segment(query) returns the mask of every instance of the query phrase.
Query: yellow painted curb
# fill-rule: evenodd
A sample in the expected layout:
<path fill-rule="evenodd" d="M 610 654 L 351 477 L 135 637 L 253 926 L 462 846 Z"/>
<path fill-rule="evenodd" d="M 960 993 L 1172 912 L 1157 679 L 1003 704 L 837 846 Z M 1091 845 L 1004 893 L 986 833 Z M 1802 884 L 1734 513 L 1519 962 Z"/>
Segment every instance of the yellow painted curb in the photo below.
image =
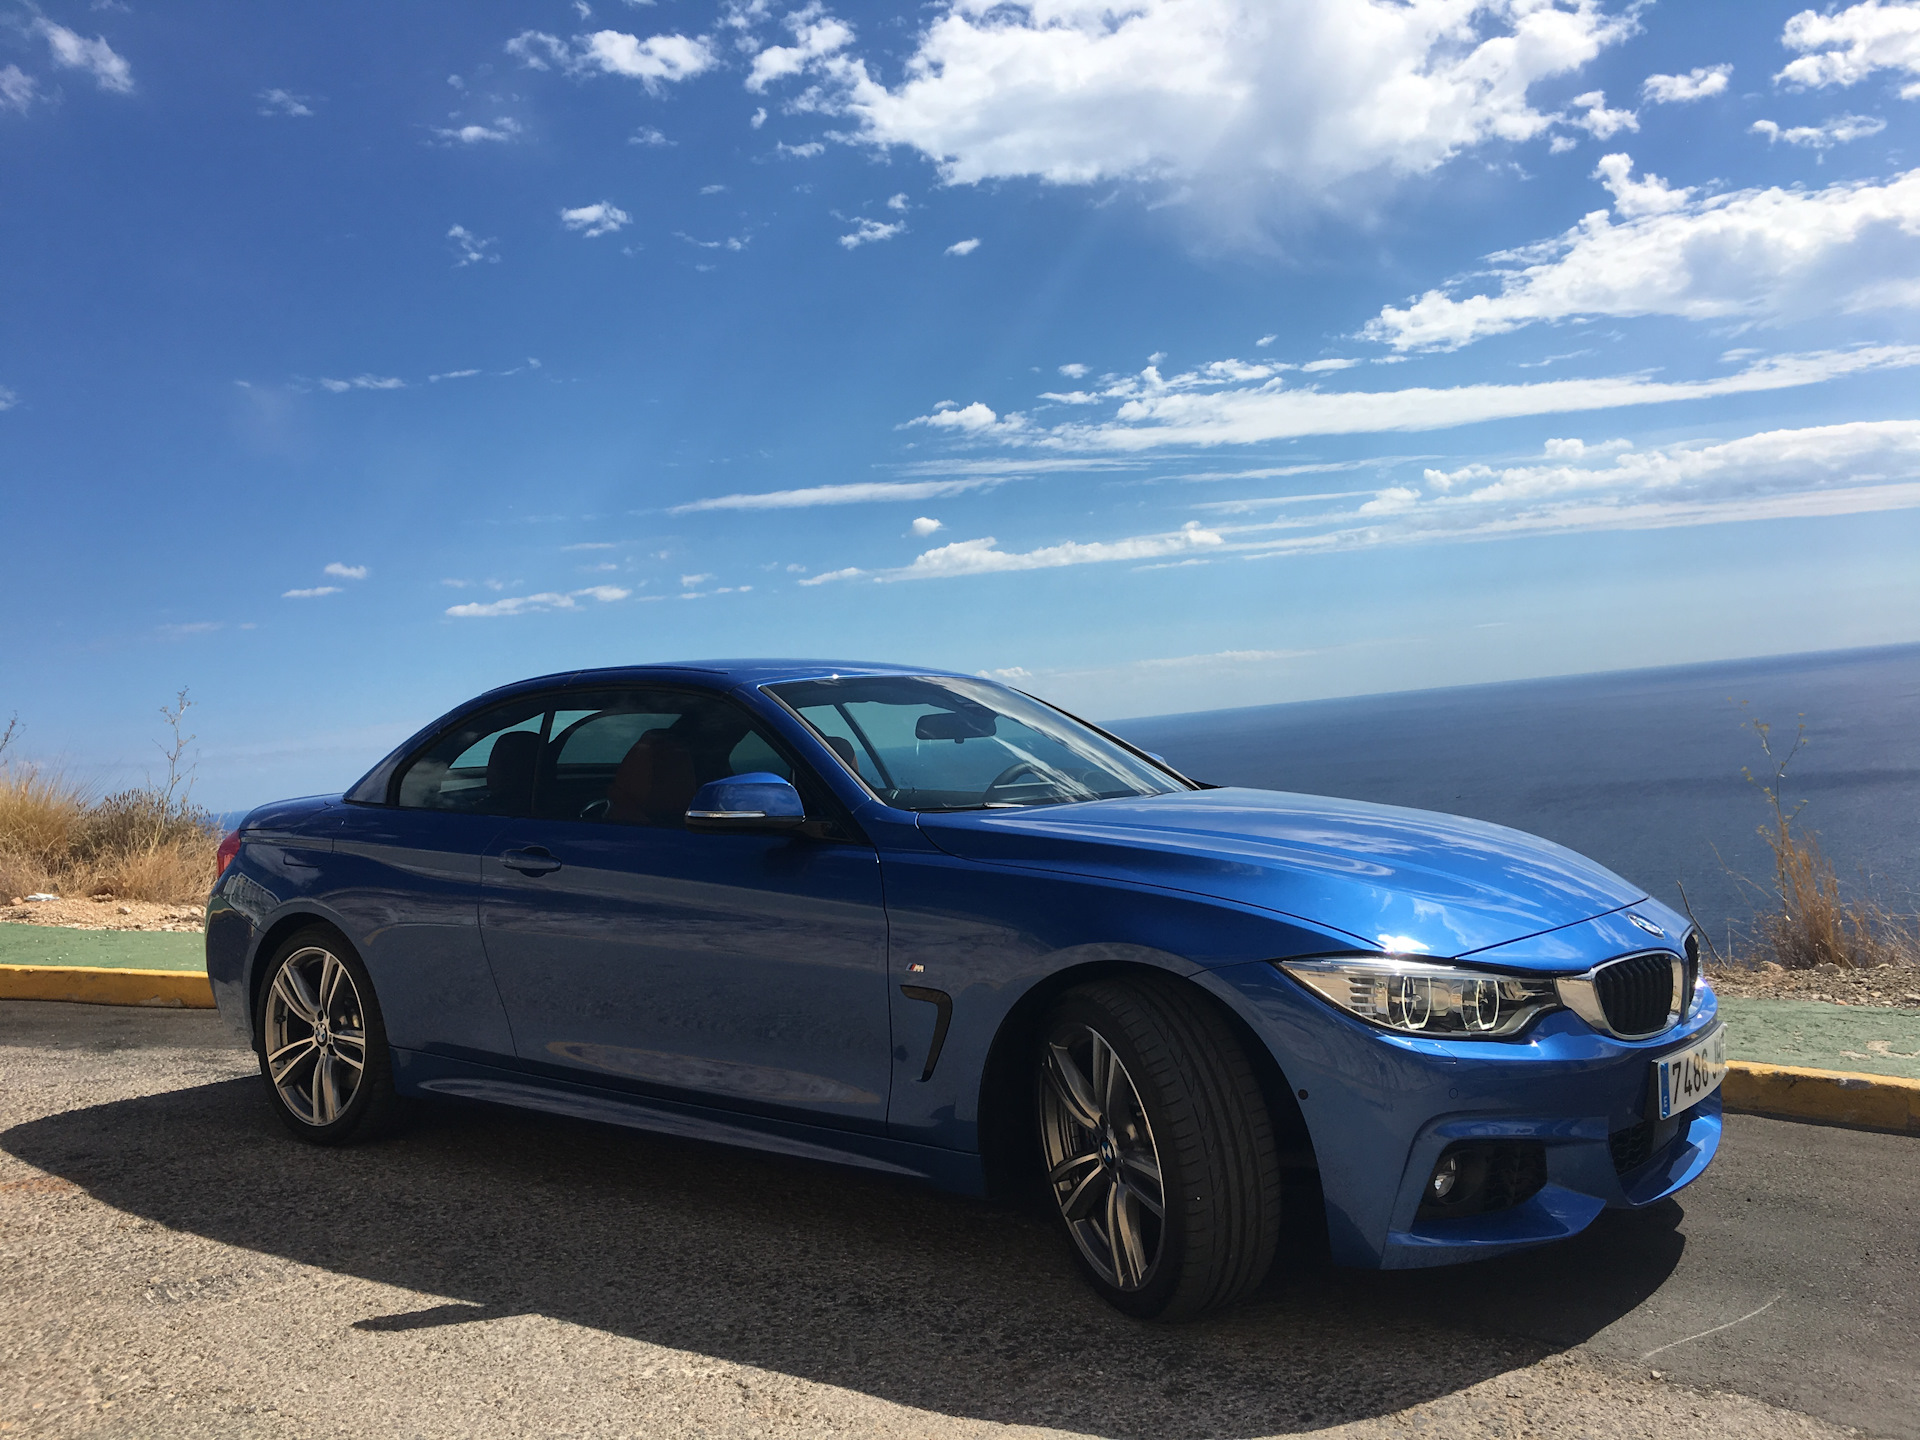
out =
<path fill-rule="evenodd" d="M 45 1000 L 116 1005 L 198 1008 L 213 1008 L 215 1004 L 206 974 L 172 970 L 0 965 L 0 999 Z"/>
<path fill-rule="evenodd" d="M 1920 1080 L 1735 1061 L 1731 1062 L 1721 1090 L 1726 1111 L 1900 1133 L 1920 1134 Z"/>

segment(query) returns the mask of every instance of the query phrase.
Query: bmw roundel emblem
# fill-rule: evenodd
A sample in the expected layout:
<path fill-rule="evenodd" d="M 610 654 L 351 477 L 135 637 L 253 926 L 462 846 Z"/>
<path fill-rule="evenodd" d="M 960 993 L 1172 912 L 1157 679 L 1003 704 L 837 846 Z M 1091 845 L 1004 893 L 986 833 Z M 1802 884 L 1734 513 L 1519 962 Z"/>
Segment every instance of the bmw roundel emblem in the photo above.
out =
<path fill-rule="evenodd" d="M 1627 919 L 1634 925 L 1648 934 L 1657 938 L 1664 938 L 1664 932 L 1661 927 L 1633 912 L 1628 912 Z"/>

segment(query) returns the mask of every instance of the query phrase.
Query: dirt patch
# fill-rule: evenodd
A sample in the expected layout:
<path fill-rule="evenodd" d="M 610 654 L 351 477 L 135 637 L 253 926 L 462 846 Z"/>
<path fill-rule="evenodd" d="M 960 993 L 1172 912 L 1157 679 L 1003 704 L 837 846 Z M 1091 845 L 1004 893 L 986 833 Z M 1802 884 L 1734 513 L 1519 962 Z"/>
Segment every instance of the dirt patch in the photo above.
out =
<path fill-rule="evenodd" d="M 1863 970 L 1826 964 L 1808 969 L 1789 970 L 1770 962 L 1751 968 L 1739 966 L 1708 966 L 1708 977 L 1718 994 L 1723 996 L 1821 1001 L 1841 1005 L 1904 1008 L 1920 1007 L 1920 966 L 1885 964 Z"/>
<path fill-rule="evenodd" d="M 201 932 L 205 915 L 200 905 L 182 905 L 104 897 L 98 899 L 63 897 L 54 900 L 28 902 L 22 897 L 7 897 L 12 901 L 0 913 L 0 922 L 7 922 L 91 930 Z"/>

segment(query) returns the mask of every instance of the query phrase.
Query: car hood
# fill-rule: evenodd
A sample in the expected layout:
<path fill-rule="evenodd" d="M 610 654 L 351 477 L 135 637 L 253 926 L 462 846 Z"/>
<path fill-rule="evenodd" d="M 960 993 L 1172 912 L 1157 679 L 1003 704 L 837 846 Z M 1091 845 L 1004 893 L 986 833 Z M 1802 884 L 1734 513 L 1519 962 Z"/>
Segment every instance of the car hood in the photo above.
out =
<path fill-rule="evenodd" d="M 919 824 L 928 841 L 966 859 L 1156 885 L 1260 907 L 1352 936 L 1367 948 L 1454 957 L 1594 918 L 1645 899 L 1645 892 L 1576 852 L 1516 830 L 1463 817 L 1338 799 L 1241 788 L 1218 789 L 1042 808 L 921 814 Z"/>

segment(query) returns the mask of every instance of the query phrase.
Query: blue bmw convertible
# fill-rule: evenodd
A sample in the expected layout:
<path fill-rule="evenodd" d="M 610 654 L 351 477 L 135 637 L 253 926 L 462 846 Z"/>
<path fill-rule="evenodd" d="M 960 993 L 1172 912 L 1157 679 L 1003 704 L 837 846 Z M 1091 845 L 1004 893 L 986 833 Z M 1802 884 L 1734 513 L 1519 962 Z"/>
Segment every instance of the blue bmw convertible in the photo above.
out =
<path fill-rule="evenodd" d="M 864 1167 L 965 1192 L 1044 1195 L 1094 1287 L 1125 1312 L 1176 1320 L 1246 1296 L 1310 1221 L 1340 1264 L 1403 1268 L 1469 1261 L 1574 1235 L 1606 1208 L 1649 1206 L 1697 1178 L 1718 1146 L 1724 1036 L 1687 922 L 1608 870 L 1550 842 L 1474 820 L 1335 799 L 1208 785 L 1039 699 L 975 677 L 898 667 L 798 661 L 724 661 L 602 669 L 530 679 L 482 695 L 419 732 L 344 793 L 259 807 L 224 844 L 207 923 L 207 968 L 222 1014 L 253 1043 L 271 1103 L 296 1136 L 326 1146 L 377 1135 L 410 1097 L 458 1097 Z"/>

